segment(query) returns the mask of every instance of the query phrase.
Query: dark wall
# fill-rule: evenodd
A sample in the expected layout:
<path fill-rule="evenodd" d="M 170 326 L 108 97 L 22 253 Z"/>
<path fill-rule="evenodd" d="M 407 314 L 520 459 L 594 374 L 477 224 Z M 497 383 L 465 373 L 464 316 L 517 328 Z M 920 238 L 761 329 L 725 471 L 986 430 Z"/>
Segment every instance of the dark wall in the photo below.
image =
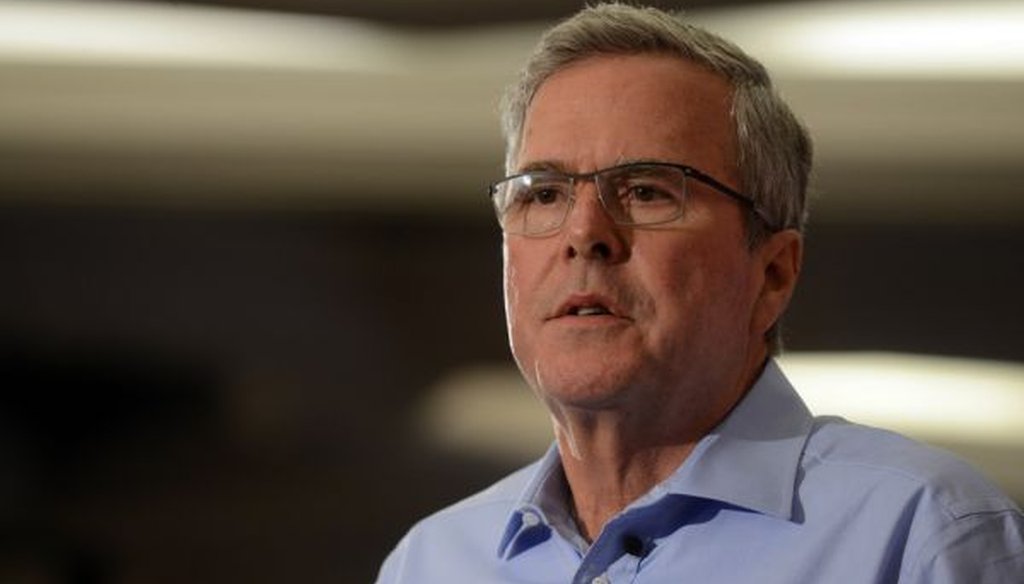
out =
<path fill-rule="evenodd" d="M 432 449 L 415 438 L 412 414 L 425 389 L 451 368 L 467 363 L 508 363 L 501 299 L 499 234 L 486 214 L 403 217 L 370 212 L 21 206 L 0 208 L 0 460 L 6 477 L 0 502 L 0 582 L 47 576 L 52 582 L 370 582 L 384 555 L 413 520 L 488 483 L 515 465 L 513 461 L 464 460 Z M 881 226 L 821 224 L 810 231 L 804 278 L 786 326 L 789 349 L 881 349 L 1024 360 L 1024 322 L 1020 310 L 1022 233 L 1012 227 Z"/>

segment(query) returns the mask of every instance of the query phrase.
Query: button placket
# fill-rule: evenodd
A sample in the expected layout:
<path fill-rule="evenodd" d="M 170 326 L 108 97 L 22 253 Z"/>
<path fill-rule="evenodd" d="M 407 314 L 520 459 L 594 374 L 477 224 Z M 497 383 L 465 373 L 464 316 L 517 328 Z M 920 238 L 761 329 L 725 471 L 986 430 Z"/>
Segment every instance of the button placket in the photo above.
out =
<path fill-rule="evenodd" d="M 610 582 L 621 583 L 634 582 L 637 576 L 642 558 L 626 553 L 610 565 L 607 569 L 604 574 Z"/>

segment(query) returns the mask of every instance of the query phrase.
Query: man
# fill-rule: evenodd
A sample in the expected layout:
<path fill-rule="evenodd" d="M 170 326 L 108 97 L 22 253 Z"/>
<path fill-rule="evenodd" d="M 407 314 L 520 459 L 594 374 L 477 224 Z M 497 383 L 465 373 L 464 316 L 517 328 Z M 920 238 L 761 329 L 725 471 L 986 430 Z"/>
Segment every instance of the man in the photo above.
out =
<path fill-rule="evenodd" d="M 540 461 L 416 525 L 386 560 L 378 582 L 528 582 L 535 583 L 778 582 L 1024 582 L 1024 519 L 1019 509 L 967 466 L 949 456 L 892 434 L 810 414 L 773 361 L 778 323 L 799 277 L 810 146 L 804 131 L 773 90 L 764 68 L 727 42 L 656 10 L 613 5 L 590 7 L 547 33 L 504 103 L 508 177 L 494 184 L 492 194 L 504 235 L 505 297 L 511 349 L 522 373 L 551 413 L 557 443 Z"/>

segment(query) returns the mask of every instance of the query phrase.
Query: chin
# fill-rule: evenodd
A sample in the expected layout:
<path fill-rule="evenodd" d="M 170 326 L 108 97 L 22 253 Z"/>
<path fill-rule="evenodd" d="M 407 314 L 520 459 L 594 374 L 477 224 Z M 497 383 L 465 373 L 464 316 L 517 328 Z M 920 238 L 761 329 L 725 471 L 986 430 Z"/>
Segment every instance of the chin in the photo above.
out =
<path fill-rule="evenodd" d="M 548 367 L 541 364 L 528 377 L 534 390 L 545 403 L 553 403 L 563 407 L 597 410 L 612 408 L 621 403 L 634 391 L 636 375 L 631 369 L 618 369 L 608 364 L 583 371 L 577 371 L 554 367 Z"/>

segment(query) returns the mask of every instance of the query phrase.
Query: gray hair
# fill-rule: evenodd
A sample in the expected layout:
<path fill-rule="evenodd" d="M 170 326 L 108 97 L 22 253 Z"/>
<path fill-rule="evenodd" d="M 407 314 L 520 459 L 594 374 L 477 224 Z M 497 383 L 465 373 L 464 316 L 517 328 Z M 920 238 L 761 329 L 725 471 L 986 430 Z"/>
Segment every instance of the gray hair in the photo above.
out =
<path fill-rule="evenodd" d="M 742 192 L 753 198 L 776 228 L 791 228 L 803 231 L 807 216 L 805 204 L 812 157 L 811 142 L 806 131 L 776 91 L 765 68 L 732 43 L 710 32 L 682 21 L 680 17 L 654 8 L 642 8 L 616 3 L 588 7 L 551 29 L 542 37 L 516 82 L 507 88 L 501 104 L 502 127 L 506 142 L 506 168 L 510 172 L 514 171 L 527 109 L 536 91 L 550 76 L 569 65 L 589 57 L 601 55 L 656 54 L 673 55 L 706 67 L 727 79 L 734 87 L 732 111 L 738 145 L 737 160 Z M 753 247 L 768 235 L 768 228 L 752 215 L 747 220 L 748 240 Z"/>
<path fill-rule="evenodd" d="M 680 14 L 670 14 L 654 8 L 642 8 L 616 3 L 588 7 L 548 31 L 541 39 L 516 81 L 506 90 L 501 107 L 502 127 L 506 142 L 506 168 L 514 172 L 527 110 L 538 88 L 554 73 L 585 58 L 601 55 L 655 54 L 676 56 L 703 66 L 724 77 L 733 87 L 732 111 L 737 141 L 737 164 L 741 182 L 740 190 L 751 197 L 772 223 L 770 228 L 750 212 L 746 222 L 748 244 L 752 249 L 769 236 L 772 229 L 795 229 L 802 232 L 807 220 L 806 197 L 812 161 L 812 146 L 807 132 L 776 91 L 765 68 L 734 44 L 708 31 L 683 21 Z M 781 345 L 777 322 L 767 333 L 766 338 L 773 353 L 779 352 Z"/>

